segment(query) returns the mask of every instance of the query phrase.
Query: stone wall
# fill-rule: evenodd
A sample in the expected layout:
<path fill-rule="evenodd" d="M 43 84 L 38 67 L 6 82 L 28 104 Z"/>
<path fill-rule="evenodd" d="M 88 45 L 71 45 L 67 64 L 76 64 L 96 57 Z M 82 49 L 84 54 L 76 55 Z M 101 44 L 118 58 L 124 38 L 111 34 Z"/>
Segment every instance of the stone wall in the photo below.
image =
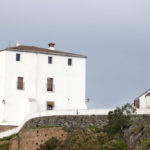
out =
<path fill-rule="evenodd" d="M 51 116 L 35 118 L 30 120 L 24 125 L 23 129 L 39 127 L 46 126 L 57 126 L 69 128 L 71 127 L 71 128 L 75 127 L 82 128 L 89 126 L 94 126 L 101 127 L 105 124 L 107 120 L 107 116 L 105 115 L 91 115 L 87 116 L 83 115 L 84 116 L 80 115 L 76 115 L 72 116 Z"/>
<path fill-rule="evenodd" d="M 10 146 L 9 150 L 37 150 L 37 148 L 39 148 L 41 144 L 43 144 L 48 140 L 53 137 L 55 137 L 61 141 L 64 141 L 66 139 L 67 135 L 67 133 L 63 130 L 61 128 L 55 127 L 53 128 L 43 128 L 29 129 L 23 130 L 19 133 L 17 137 L 16 137 L 10 141 Z"/>

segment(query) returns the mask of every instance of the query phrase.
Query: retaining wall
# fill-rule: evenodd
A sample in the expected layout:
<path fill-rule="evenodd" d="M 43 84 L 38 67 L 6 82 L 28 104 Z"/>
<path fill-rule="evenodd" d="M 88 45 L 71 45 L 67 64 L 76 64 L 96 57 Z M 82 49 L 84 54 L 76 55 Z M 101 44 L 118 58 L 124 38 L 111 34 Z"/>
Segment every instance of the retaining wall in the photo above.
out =
<path fill-rule="evenodd" d="M 109 111 L 111 111 L 114 109 L 91 109 L 89 110 L 56 110 L 43 112 L 35 113 L 28 115 L 20 125 L 16 128 L 3 132 L 0 133 L 0 138 L 6 137 L 17 133 L 23 128 L 31 128 L 37 126 L 56 126 L 69 127 L 73 127 L 78 126 L 83 127 L 92 125 L 101 127 L 106 121 L 106 117 Z M 137 113 L 133 115 L 137 115 L 150 114 L 150 109 L 137 109 Z M 9 125 L 6 123 L 2 125 Z"/>

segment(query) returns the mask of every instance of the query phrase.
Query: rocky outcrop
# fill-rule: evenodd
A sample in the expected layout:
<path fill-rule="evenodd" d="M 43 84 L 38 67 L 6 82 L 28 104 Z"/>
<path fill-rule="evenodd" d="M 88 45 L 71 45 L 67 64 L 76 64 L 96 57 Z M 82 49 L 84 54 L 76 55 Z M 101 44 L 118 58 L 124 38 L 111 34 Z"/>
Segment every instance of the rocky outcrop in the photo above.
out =
<path fill-rule="evenodd" d="M 142 115 L 140 116 L 136 116 L 132 117 L 133 122 L 129 129 L 126 130 L 124 136 L 126 140 L 126 142 L 130 150 L 134 150 L 141 149 L 141 144 L 144 139 L 148 137 L 150 137 L 150 115 Z"/>

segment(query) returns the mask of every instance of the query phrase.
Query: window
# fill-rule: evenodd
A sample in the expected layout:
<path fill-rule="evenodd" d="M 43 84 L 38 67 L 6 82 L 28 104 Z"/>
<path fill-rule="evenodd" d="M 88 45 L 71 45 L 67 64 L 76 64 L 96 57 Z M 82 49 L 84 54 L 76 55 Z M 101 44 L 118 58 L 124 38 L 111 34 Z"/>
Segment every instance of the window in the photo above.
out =
<path fill-rule="evenodd" d="M 47 91 L 53 91 L 53 78 L 47 78 Z"/>
<path fill-rule="evenodd" d="M 47 110 L 53 110 L 54 108 L 54 101 L 47 101 Z"/>
<path fill-rule="evenodd" d="M 69 58 L 68 61 L 68 66 L 71 66 L 72 64 L 72 59 Z"/>
<path fill-rule="evenodd" d="M 20 54 L 16 54 L 16 61 L 20 61 Z"/>
<path fill-rule="evenodd" d="M 48 63 L 51 64 L 52 64 L 52 57 L 48 57 Z"/>
<path fill-rule="evenodd" d="M 17 86 L 18 91 L 19 90 L 23 90 L 23 77 L 18 77 Z"/>

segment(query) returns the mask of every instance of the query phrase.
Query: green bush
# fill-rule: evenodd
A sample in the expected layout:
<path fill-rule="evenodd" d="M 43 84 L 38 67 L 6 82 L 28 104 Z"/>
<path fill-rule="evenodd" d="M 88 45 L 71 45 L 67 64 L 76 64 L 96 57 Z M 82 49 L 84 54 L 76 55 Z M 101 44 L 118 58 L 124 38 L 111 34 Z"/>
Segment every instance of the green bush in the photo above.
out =
<path fill-rule="evenodd" d="M 56 149 L 57 150 L 99 150 L 99 147 L 98 142 L 95 136 L 90 132 L 86 132 L 82 130 L 74 130 L 70 132 L 69 133 L 67 139 L 65 140 L 63 144 L 59 145 L 58 146 Z"/>
<path fill-rule="evenodd" d="M 8 141 L 17 136 L 19 134 L 15 134 L 11 135 L 7 137 L 1 138 L 0 141 Z"/>
<path fill-rule="evenodd" d="M 148 138 L 144 139 L 141 143 L 141 146 L 142 150 L 150 150 L 150 138 Z"/>
<path fill-rule="evenodd" d="M 112 136 L 116 134 L 120 134 L 122 136 L 124 134 L 124 130 L 130 127 L 132 123 L 132 121 L 130 117 L 130 115 L 136 111 L 132 106 L 133 105 L 127 104 L 122 107 L 120 109 L 119 107 L 114 110 L 115 111 L 110 111 L 107 118 L 108 120 L 107 126 L 106 124 L 104 127 L 104 131 L 108 133 L 108 134 Z"/>
<path fill-rule="evenodd" d="M 68 132 L 68 135 L 66 139 L 63 143 L 59 142 L 56 138 L 52 138 L 45 143 L 46 144 L 41 145 L 39 149 L 37 150 L 127 150 L 125 143 L 121 141 L 114 139 L 111 137 L 106 133 L 102 132 L 98 133 L 92 132 L 85 130 L 75 130 L 75 129 L 70 132 Z"/>
<path fill-rule="evenodd" d="M 121 141 L 120 143 L 119 141 L 119 144 L 121 148 L 121 150 L 127 150 L 127 146 L 125 142 Z"/>
<path fill-rule="evenodd" d="M 55 138 L 54 137 L 52 138 L 45 143 L 45 144 L 39 146 L 41 147 L 37 150 L 56 150 L 54 149 L 58 146 L 56 145 L 59 145 L 59 141 Z"/>
<path fill-rule="evenodd" d="M 0 150 L 9 150 L 9 143 L 5 143 L 3 144 L 0 145 Z"/>

